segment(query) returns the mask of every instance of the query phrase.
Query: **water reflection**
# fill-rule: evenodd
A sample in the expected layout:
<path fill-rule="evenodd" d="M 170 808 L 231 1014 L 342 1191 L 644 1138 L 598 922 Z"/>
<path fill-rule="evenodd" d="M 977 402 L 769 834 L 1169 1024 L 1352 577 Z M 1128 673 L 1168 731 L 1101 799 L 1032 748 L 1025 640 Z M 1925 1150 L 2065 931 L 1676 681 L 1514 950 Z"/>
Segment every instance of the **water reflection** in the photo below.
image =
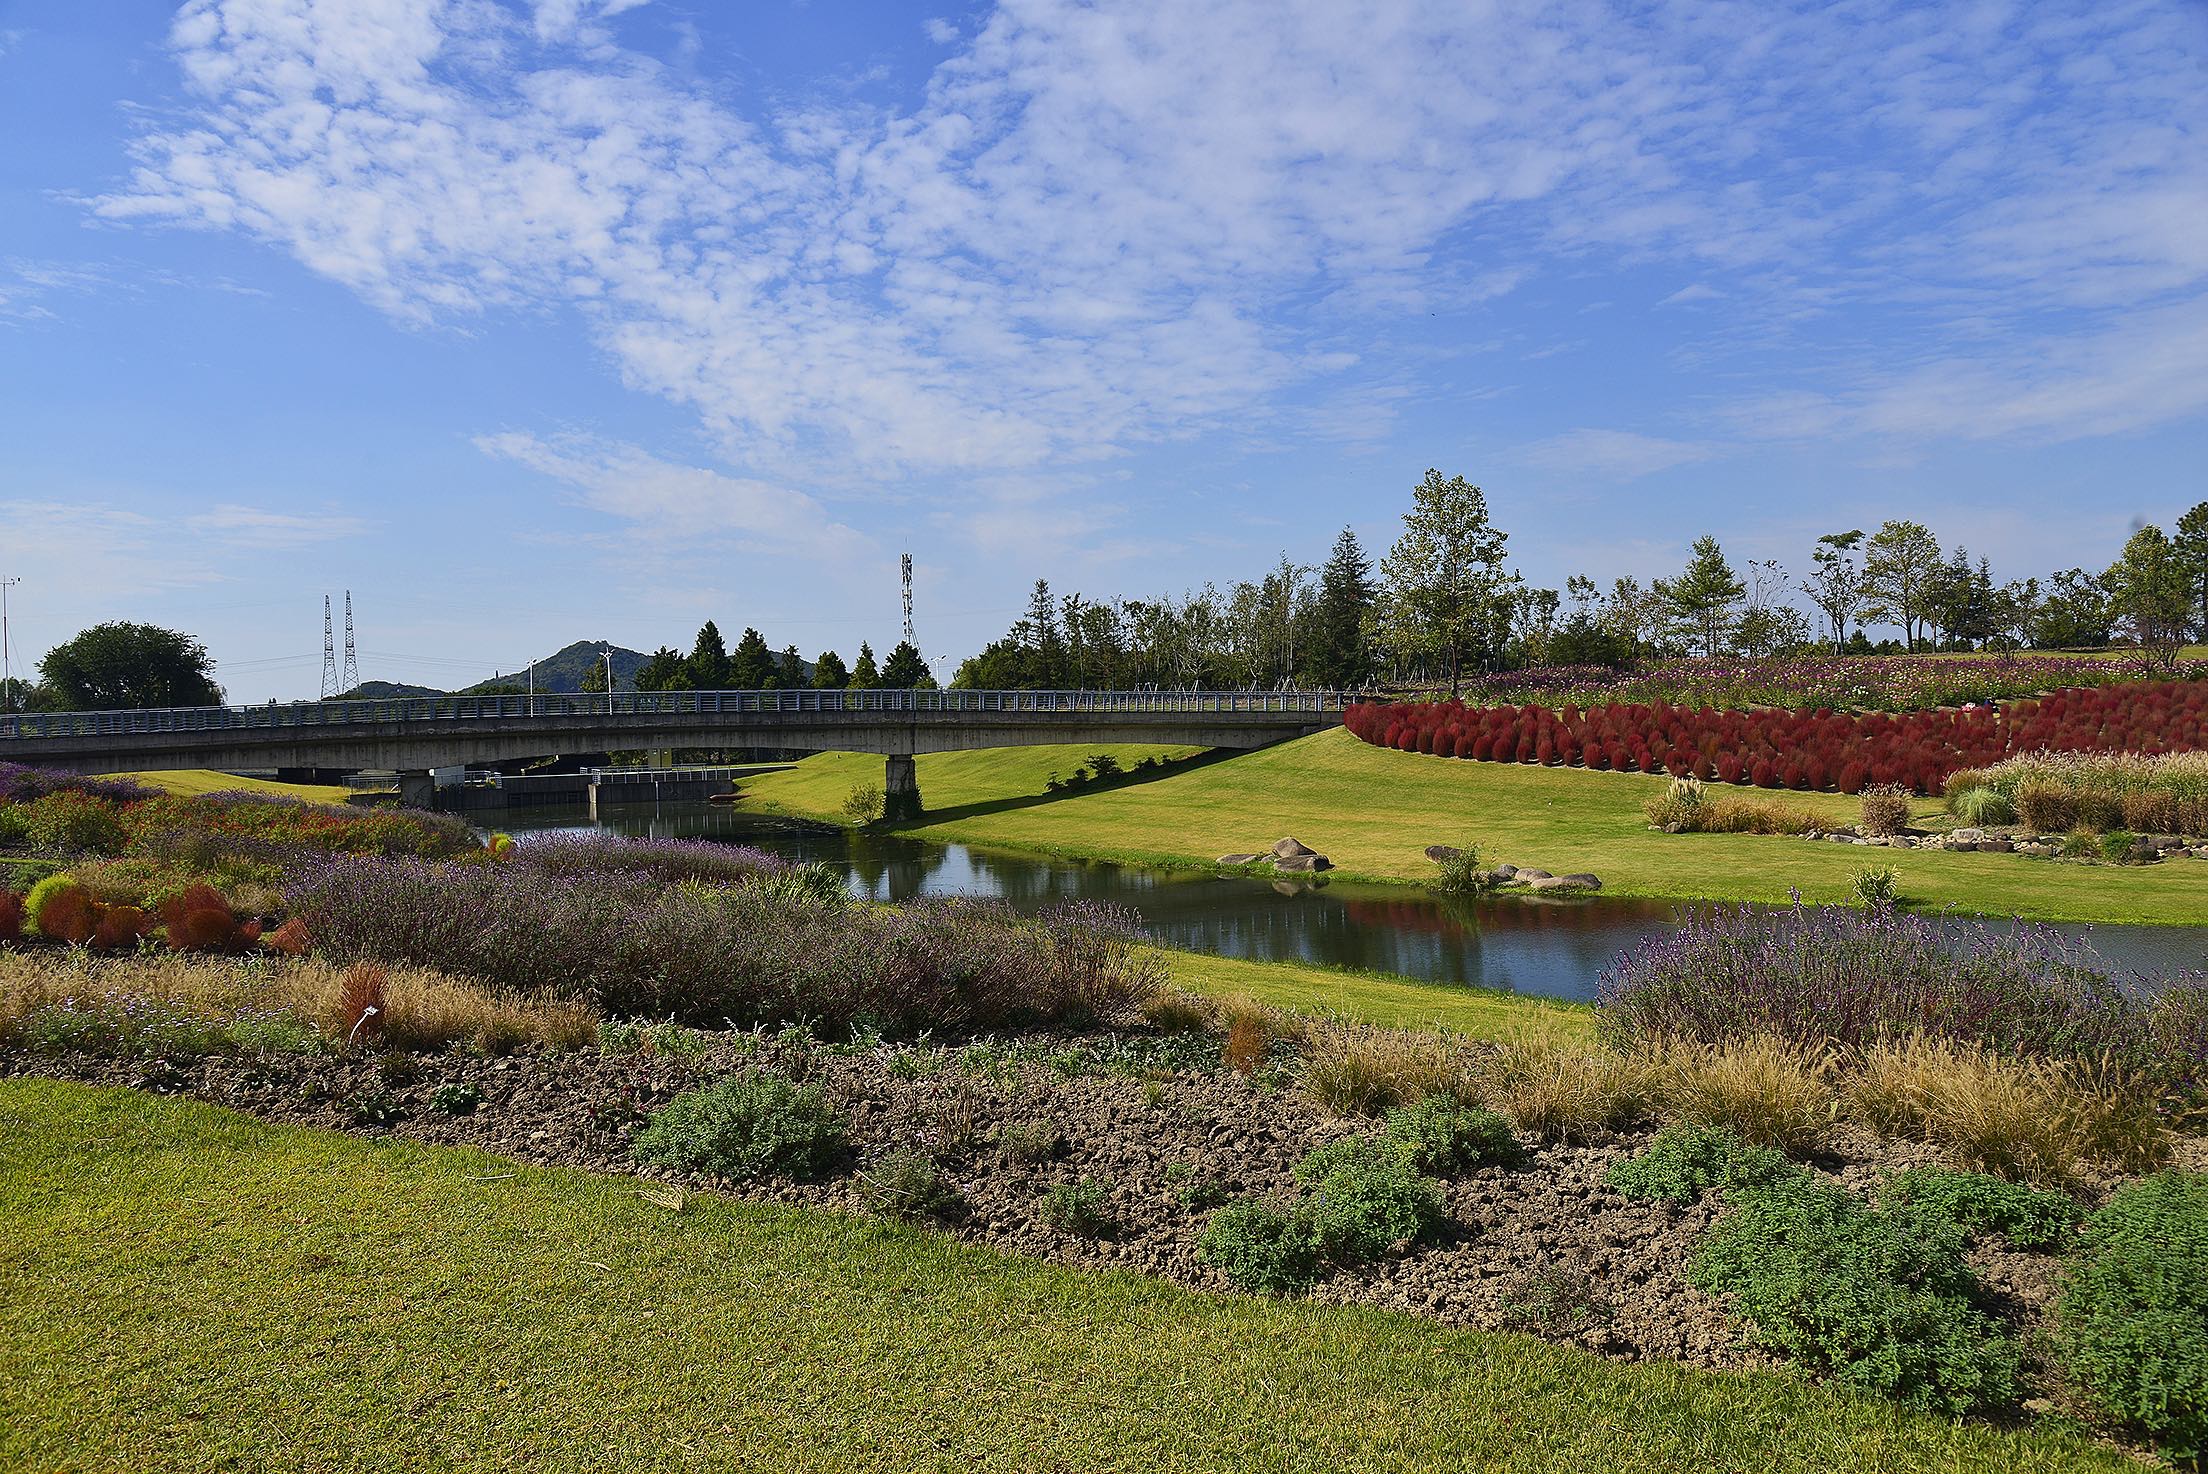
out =
<path fill-rule="evenodd" d="M 635 835 L 712 839 L 756 845 L 798 861 L 818 861 L 842 871 L 855 895 L 878 902 L 956 894 L 998 896 L 1023 912 L 1077 897 L 1115 902 L 1135 910 L 1158 941 L 1175 948 L 1260 960 L 1289 960 L 1380 971 L 1433 982 L 1470 984 L 1569 999 L 1590 999 L 1600 974 L 1620 952 L 1645 937 L 1675 929 L 1679 903 L 1617 899 L 1497 898 L 1467 901 L 1317 879 L 1282 882 L 1061 860 L 890 836 L 794 826 L 704 803 L 610 811 L 596 826 L 582 808 L 537 810 L 508 816 L 509 831 L 603 829 Z M 2157 975 L 2208 967 L 2208 928 L 2113 926 L 2054 928 L 2119 967 Z"/>

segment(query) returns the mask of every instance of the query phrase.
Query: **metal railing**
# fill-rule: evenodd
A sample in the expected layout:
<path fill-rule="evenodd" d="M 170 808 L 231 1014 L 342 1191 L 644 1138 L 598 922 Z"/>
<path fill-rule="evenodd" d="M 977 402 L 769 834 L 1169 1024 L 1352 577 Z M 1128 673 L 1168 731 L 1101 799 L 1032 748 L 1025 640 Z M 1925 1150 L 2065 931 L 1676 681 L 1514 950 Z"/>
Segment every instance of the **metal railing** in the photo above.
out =
<path fill-rule="evenodd" d="M 0 714 L 0 740 L 336 727 L 402 723 L 547 718 L 600 718 L 766 714 L 843 714 L 857 718 L 938 713 L 1211 714 L 1227 713 L 1339 715 L 1348 693 L 1334 691 L 1079 691 L 803 690 L 693 691 L 422 697 L 93 712 Z"/>

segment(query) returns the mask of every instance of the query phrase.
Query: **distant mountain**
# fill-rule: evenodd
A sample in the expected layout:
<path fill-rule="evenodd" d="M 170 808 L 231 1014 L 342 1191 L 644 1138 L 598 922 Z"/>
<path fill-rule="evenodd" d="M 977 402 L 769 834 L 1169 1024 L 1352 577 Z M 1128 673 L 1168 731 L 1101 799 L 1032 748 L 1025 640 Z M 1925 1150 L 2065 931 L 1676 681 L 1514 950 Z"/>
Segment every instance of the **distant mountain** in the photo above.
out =
<path fill-rule="evenodd" d="M 365 682 L 335 698 L 345 700 L 365 700 L 436 696 L 447 694 L 436 689 L 412 684 L 375 680 Z"/>
<path fill-rule="evenodd" d="M 604 659 L 605 642 L 585 640 L 575 642 L 536 662 L 534 669 L 534 687 L 539 692 L 580 692 L 584 673 Z M 637 673 L 649 657 L 639 652 L 616 646 L 612 648 L 612 667 L 616 690 L 634 690 Z M 494 686 L 509 686 L 526 689 L 531 680 L 527 666 L 515 672 L 498 675 L 467 688 L 459 694 L 475 694 Z"/>

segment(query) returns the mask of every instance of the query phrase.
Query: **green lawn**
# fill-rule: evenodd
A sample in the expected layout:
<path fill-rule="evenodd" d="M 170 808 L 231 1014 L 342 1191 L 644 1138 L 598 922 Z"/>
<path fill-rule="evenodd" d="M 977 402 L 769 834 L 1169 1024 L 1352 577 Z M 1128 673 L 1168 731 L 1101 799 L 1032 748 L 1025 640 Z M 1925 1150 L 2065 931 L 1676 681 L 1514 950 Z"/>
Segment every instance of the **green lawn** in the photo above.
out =
<path fill-rule="evenodd" d="M 1256 752 L 1221 756 L 1157 779 L 1076 795 L 1043 795 L 1042 775 L 1053 768 L 1066 773 L 1086 750 L 1076 746 L 924 755 L 917 762 L 927 817 L 904 831 L 937 838 L 1151 864 L 1207 864 L 1221 854 L 1262 849 L 1287 833 L 1328 854 L 1347 878 L 1420 883 L 1435 873 L 1422 852 L 1428 844 L 1475 842 L 1486 859 L 1599 874 L 1611 895 L 1785 902 L 1792 887 L 1813 903 L 1845 900 L 1855 870 L 1890 864 L 1912 904 L 2049 920 L 2208 923 L 2208 862 L 2178 861 L 2140 868 L 2053 864 L 2010 855 L 1889 851 L 1750 835 L 1664 835 L 1647 829 L 1641 806 L 1669 780 L 1645 775 L 1442 759 L 1378 748 L 1337 729 Z M 743 785 L 750 806 L 830 817 L 854 781 L 880 781 L 877 757 L 825 753 Z M 1854 817 L 1857 801 L 1835 794 L 1788 794 L 1780 797 L 1837 817 Z"/>
<path fill-rule="evenodd" d="M 346 802 L 352 790 L 340 785 L 294 784 L 234 775 L 206 769 L 154 770 L 123 773 L 114 776 L 136 780 L 171 794 L 193 796 L 217 792 L 248 792 L 297 798 L 311 802 L 341 804 Z"/>
<path fill-rule="evenodd" d="M 1501 991 L 1416 982 L 1394 975 L 1285 962 L 1263 962 L 1183 952 L 1165 952 L 1177 986 L 1216 997 L 1245 996 L 1281 1009 L 1397 1028 L 1440 1028 L 1478 1038 L 1499 1040 L 1521 1037 L 1592 1041 L 1596 1017 L 1591 1007 Z"/>
<path fill-rule="evenodd" d="M 0 1467 L 43 1470 L 1128 1470 L 1893 1471 L 2122 1470 L 2127 1463 L 2060 1431 L 2012 1432 L 1927 1418 L 1794 1378 L 1614 1364 L 1523 1338 L 1452 1331 L 1401 1314 L 1207 1296 L 1128 1274 L 1068 1270 L 825 1212 L 695 1198 L 679 1213 L 645 1200 L 630 1180 L 528 1168 L 482 1155 L 269 1126 L 222 1110 L 140 1094 L 21 1079 L 0 1086 Z"/>

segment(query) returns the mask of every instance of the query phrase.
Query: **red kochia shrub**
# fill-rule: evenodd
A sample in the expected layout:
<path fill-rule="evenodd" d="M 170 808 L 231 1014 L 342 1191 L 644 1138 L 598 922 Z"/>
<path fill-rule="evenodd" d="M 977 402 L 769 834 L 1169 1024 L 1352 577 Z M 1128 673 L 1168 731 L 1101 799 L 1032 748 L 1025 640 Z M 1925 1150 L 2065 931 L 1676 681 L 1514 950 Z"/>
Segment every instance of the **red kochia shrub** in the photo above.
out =
<path fill-rule="evenodd" d="M 289 956 L 304 956 L 310 948 L 310 937 L 304 920 L 296 916 L 285 921 L 266 937 L 266 944 L 270 950 Z"/>
<path fill-rule="evenodd" d="M 55 890 L 43 898 L 33 919 L 41 934 L 76 946 L 90 941 L 98 925 L 100 908 L 83 888 L 73 883 Z"/>
<path fill-rule="evenodd" d="M 2000 711 L 1981 707 L 1856 715 L 1819 709 L 1726 711 L 1674 707 L 1662 702 L 1567 707 L 1561 714 L 1536 705 L 1467 709 L 1457 702 L 1349 707 L 1344 724 L 1362 740 L 1398 748 L 1485 761 L 1557 764 L 1695 775 L 1706 780 L 1854 793 L 1872 784 L 1901 783 L 1921 793 L 1935 792 L 1949 774 L 2031 750 L 2162 752 L 2208 749 L 2208 681 L 2176 681 L 2066 690 L 2037 701 L 2017 701 Z"/>
<path fill-rule="evenodd" d="M 176 951 L 226 952 L 243 950 L 259 938 L 258 924 L 243 926 L 222 896 L 209 885 L 196 884 L 164 902 L 160 909 L 168 945 Z"/>
<path fill-rule="evenodd" d="M 12 892 L 0 890 L 0 942 L 11 942 L 20 940 L 23 926 L 23 898 Z"/>
<path fill-rule="evenodd" d="M 89 941 L 92 950 L 104 952 L 134 950 L 153 926 L 153 917 L 141 908 L 128 905 L 112 905 L 102 908 L 99 920 Z"/>

